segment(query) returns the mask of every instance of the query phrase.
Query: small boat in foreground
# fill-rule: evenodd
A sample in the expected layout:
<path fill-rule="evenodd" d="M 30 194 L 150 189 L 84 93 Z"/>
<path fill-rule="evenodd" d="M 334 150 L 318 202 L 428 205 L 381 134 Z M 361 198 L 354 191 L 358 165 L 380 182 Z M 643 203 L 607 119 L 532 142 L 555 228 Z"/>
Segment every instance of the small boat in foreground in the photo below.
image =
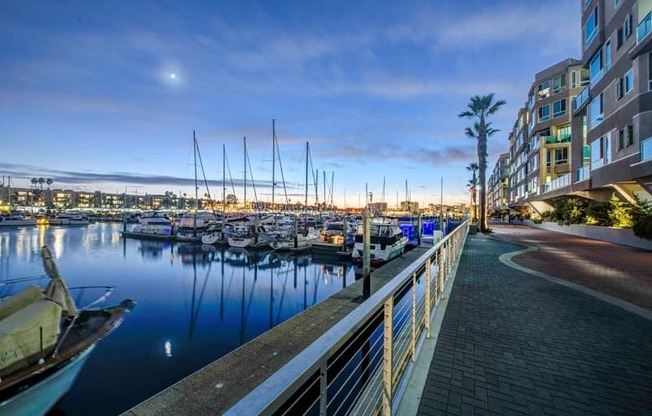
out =
<path fill-rule="evenodd" d="M 403 234 L 402 230 L 396 221 L 386 218 L 374 218 L 370 226 L 370 260 L 371 266 L 379 266 L 403 254 L 409 239 Z M 355 237 L 355 241 L 351 258 L 352 264 L 361 265 L 363 262 L 363 235 L 361 231 Z"/>
<path fill-rule="evenodd" d="M 134 306 L 134 302 L 128 299 L 115 306 L 102 308 L 95 306 L 107 298 L 113 290 L 112 286 L 103 287 L 106 291 L 98 300 L 83 308 L 78 308 L 60 274 L 49 250 L 45 245 L 42 249 L 43 264 L 50 281 L 43 292 L 38 286 L 28 285 L 13 295 L 0 299 L 0 391 L 0 414 L 15 415 L 44 415 L 67 393 L 74 383 L 85 362 L 99 341 L 118 327 L 122 322 L 123 314 Z M 14 279 L 18 283 L 26 279 Z"/>

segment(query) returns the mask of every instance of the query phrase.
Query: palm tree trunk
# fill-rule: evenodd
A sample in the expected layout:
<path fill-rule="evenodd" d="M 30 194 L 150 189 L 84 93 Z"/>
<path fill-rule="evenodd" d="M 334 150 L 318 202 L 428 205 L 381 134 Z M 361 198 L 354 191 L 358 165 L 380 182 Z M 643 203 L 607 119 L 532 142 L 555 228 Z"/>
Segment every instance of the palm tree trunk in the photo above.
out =
<path fill-rule="evenodd" d="M 480 195 L 479 223 L 481 232 L 488 232 L 488 225 L 486 219 L 486 178 L 487 156 L 487 142 L 486 127 L 484 118 L 481 118 L 479 128 L 479 135 L 477 143 L 477 149 L 478 155 Z"/>

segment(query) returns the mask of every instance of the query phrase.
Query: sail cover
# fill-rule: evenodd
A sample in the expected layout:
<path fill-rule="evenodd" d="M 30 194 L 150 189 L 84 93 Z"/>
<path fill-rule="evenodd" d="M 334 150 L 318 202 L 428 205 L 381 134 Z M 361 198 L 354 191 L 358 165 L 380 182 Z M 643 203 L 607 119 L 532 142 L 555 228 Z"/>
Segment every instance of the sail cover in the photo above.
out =
<path fill-rule="evenodd" d="M 77 308 L 74 301 L 71 296 L 67 286 L 60 273 L 50 250 L 47 246 L 42 246 L 42 254 L 43 266 L 46 273 L 51 279 L 44 291 L 44 294 L 49 298 L 61 306 L 64 314 L 70 316 L 77 314 Z"/>

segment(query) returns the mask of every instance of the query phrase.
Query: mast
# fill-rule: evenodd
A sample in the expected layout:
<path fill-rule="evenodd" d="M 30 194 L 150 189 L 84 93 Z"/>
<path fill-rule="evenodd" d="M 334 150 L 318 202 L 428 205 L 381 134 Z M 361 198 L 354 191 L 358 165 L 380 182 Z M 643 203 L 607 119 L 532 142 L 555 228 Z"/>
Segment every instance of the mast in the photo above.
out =
<path fill-rule="evenodd" d="M 309 157 L 309 142 L 306 142 L 306 160 L 305 181 L 305 199 L 304 206 L 307 211 L 308 195 L 308 177 Z"/>
<path fill-rule="evenodd" d="M 247 152 L 246 141 L 246 137 L 243 137 L 244 158 L 244 193 L 243 208 L 246 212 L 246 203 L 247 173 Z"/>
<path fill-rule="evenodd" d="M 198 190 L 197 167 L 197 142 L 194 129 L 193 132 L 193 139 L 194 161 L 194 170 L 195 192 L 195 208 L 193 216 L 193 237 L 197 237 L 197 221 L 198 199 Z"/>
<path fill-rule="evenodd" d="M 225 218 L 225 211 L 226 189 L 225 179 L 226 167 L 226 161 L 225 146 L 223 143 L 222 153 L 223 165 L 222 186 L 222 214 L 223 224 L 224 226 Z"/>
<path fill-rule="evenodd" d="M 385 179 L 385 175 L 383 178 L 383 183 L 382 198 L 382 202 L 385 203 L 385 183 L 386 185 Z"/>
<path fill-rule="evenodd" d="M 272 170 L 272 193 L 271 202 L 272 210 L 274 210 L 275 190 L 275 170 L 276 148 L 276 140 L 275 123 L 275 119 L 272 120 L 273 136 L 273 142 L 272 149 L 273 147 Z"/>

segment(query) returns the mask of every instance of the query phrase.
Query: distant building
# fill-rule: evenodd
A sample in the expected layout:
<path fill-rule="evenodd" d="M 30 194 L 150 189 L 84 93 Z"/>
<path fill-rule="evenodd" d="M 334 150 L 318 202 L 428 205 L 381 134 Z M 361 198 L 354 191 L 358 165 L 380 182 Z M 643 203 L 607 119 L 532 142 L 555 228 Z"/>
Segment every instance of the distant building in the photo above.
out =
<path fill-rule="evenodd" d="M 487 182 L 487 210 L 491 216 L 499 216 L 505 214 L 509 214 L 509 153 L 502 153 L 499 157 Z"/>

